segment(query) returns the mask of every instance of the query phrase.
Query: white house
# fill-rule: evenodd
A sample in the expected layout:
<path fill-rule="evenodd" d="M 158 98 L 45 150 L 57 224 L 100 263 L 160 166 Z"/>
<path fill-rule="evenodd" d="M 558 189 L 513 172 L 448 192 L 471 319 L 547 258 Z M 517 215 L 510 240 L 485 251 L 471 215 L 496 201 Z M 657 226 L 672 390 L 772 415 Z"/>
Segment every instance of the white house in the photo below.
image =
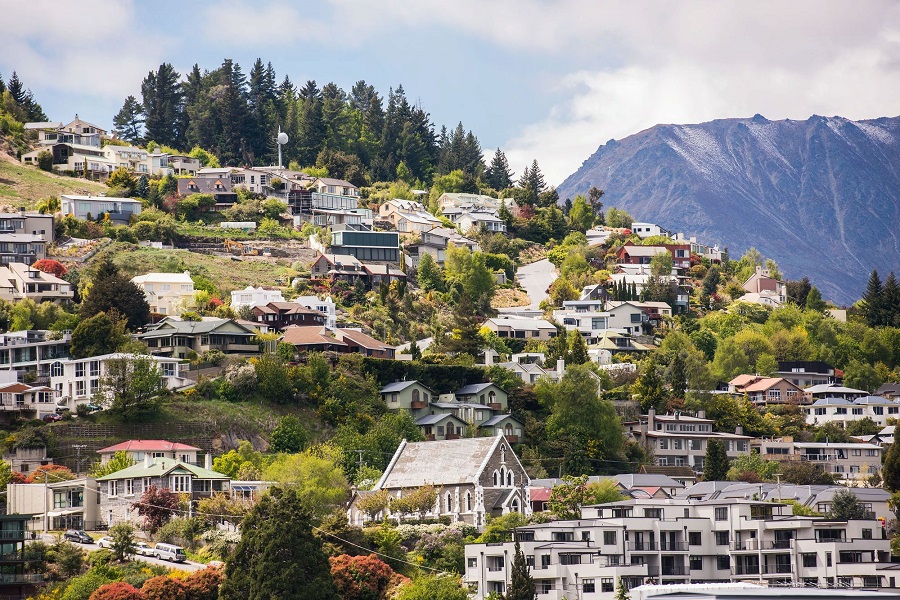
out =
<path fill-rule="evenodd" d="M 186 310 L 192 309 L 195 305 L 194 295 L 195 291 L 189 270 L 182 273 L 150 273 L 132 278 L 132 282 L 136 284 L 143 292 L 152 312 L 164 315 L 179 315 Z"/>
<path fill-rule="evenodd" d="M 816 400 L 812 405 L 804 407 L 807 423 L 813 425 L 822 425 L 826 423 L 835 423 L 845 428 L 851 423 L 860 419 L 869 418 L 882 427 L 887 426 L 887 419 L 900 419 L 900 400 L 893 400 L 877 396 L 866 396 L 851 400 L 835 397 L 824 398 Z"/>
<path fill-rule="evenodd" d="M 483 229 L 489 232 L 496 233 L 505 233 L 507 229 L 506 223 L 498 217 L 495 211 L 477 210 L 462 213 L 455 221 L 461 231 L 466 232 L 473 228 L 477 230 Z"/>
<path fill-rule="evenodd" d="M 107 214 L 112 221 L 118 224 L 128 224 L 132 216 L 141 213 L 142 205 L 140 201 L 135 199 L 114 197 L 72 195 L 64 194 L 60 196 L 61 210 L 64 215 L 72 215 L 78 219 L 85 220 L 96 218 L 99 214 Z"/>
<path fill-rule="evenodd" d="M 331 328 L 336 328 L 336 305 L 329 295 L 324 300 L 314 296 L 299 296 L 292 301 L 302 305 L 311 310 L 316 310 L 326 315 L 326 327 Z"/>
<path fill-rule="evenodd" d="M 553 311 L 554 319 L 562 324 L 568 331 L 577 330 L 585 337 L 588 344 L 595 344 L 607 329 L 620 333 L 631 334 L 640 334 L 643 323 L 649 320 L 647 312 L 635 303 L 629 302 L 605 302 L 601 300 L 578 300 L 576 301 L 564 301 L 562 309 Z"/>
<path fill-rule="evenodd" d="M 653 223 L 633 222 L 630 228 L 631 232 L 637 235 L 642 239 L 658 236 L 666 236 L 670 235 L 668 231 Z"/>
<path fill-rule="evenodd" d="M 245 307 L 253 308 L 266 305 L 272 302 L 286 302 L 281 291 L 276 289 L 268 289 L 261 286 L 255 288 L 252 286 L 248 286 L 242 290 L 236 290 L 231 292 L 231 307 L 236 310 Z"/>
<path fill-rule="evenodd" d="M 11 301 L 29 298 L 37 302 L 51 301 L 58 302 L 73 299 L 74 291 L 72 285 L 68 282 L 55 276 L 38 270 L 24 263 L 10 263 L 4 266 L 0 266 L 0 299 Z"/>

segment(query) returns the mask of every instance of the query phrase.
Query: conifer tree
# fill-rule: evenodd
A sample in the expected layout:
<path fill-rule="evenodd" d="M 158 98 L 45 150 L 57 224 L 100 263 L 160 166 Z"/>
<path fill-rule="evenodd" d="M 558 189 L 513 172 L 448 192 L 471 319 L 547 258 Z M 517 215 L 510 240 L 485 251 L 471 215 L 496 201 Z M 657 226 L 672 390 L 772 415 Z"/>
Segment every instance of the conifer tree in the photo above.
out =
<path fill-rule="evenodd" d="M 588 353 L 588 349 L 584 339 L 578 330 L 571 330 L 568 336 L 568 351 L 566 359 L 568 364 L 575 365 L 587 363 L 590 359 Z"/>
<path fill-rule="evenodd" d="M 486 181 L 494 190 L 502 190 L 511 187 L 514 175 L 510 167 L 506 156 L 498 147 L 486 173 Z"/>
<path fill-rule="evenodd" d="M 90 290 L 82 303 L 80 314 L 84 320 L 102 312 L 116 311 L 126 319 L 128 328 L 132 330 L 147 323 L 150 319 L 150 309 L 142 290 L 120 272 L 108 256 L 101 261 L 97 271 L 93 278 Z"/>
<path fill-rule="evenodd" d="M 884 325 L 891 327 L 900 327 L 900 287 L 893 271 L 891 271 L 885 280 L 883 288 L 882 305 L 884 312 Z"/>
<path fill-rule="evenodd" d="M 624 583 L 620 576 L 617 586 L 616 591 L 614 596 L 614 600 L 630 600 L 630 596 L 625 588 Z"/>
<path fill-rule="evenodd" d="M 876 327 L 883 324 L 883 287 L 879 276 L 877 270 L 873 270 L 868 281 L 866 291 L 862 299 L 863 303 L 866 320 L 870 327 Z"/>
<path fill-rule="evenodd" d="M 894 442 L 889 448 L 882 468 L 883 488 L 891 492 L 900 492 L 900 444 Z"/>
<path fill-rule="evenodd" d="M 156 72 L 150 71 L 143 81 L 141 87 L 145 121 L 146 139 L 154 141 L 162 145 L 166 145 L 178 148 L 182 145 L 183 136 L 179 126 L 182 122 L 183 100 L 181 88 L 179 83 L 180 75 L 170 63 L 162 63 Z"/>
<path fill-rule="evenodd" d="M 707 445 L 707 449 L 704 464 L 703 477 L 704 481 L 721 481 L 726 479 L 727 472 L 730 467 L 729 460 L 723 443 L 720 440 L 710 439 Z"/>
<path fill-rule="evenodd" d="M 114 129 L 118 137 L 133 144 L 139 144 L 142 140 L 142 127 L 144 122 L 143 109 L 141 104 L 133 95 L 129 95 L 124 102 L 123 106 L 113 119 Z"/>
<path fill-rule="evenodd" d="M 516 533 L 514 556 L 511 573 L 510 584 L 506 596 L 506 600 L 533 600 L 536 596 L 536 585 L 526 561 L 524 554 L 521 550 L 517 534 Z"/>

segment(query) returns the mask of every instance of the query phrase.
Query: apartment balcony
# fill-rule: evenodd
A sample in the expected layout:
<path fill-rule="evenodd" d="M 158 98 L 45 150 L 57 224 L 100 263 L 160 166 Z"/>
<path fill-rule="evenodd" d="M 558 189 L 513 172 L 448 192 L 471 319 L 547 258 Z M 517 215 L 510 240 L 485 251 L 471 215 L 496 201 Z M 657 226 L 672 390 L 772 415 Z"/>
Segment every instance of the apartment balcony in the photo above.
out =
<path fill-rule="evenodd" d="M 5 541 L 10 541 L 33 540 L 37 539 L 37 535 L 34 531 L 16 530 L 0 530 L 0 540 Z"/>
<path fill-rule="evenodd" d="M 792 540 L 779 540 L 777 541 L 767 541 L 763 542 L 761 548 L 763 551 L 784 550 L 789 550 L 792 546 Z"/>
<path fill-rule="evenodd" d="M 428 407 L 428 402 L 422 401 L 411 401 L 411 409 L 424 409 Z"/>
<path fill-rule="evenodd" d="M 785 564 L 765 565 L 763 568 L 763 575 L 769 576 L 774 575 L 790 575 L 792 572 L 792 565 L 788 563 L 789 564 Z"/>
<path fill-rule="evenodd" d="M 743 565 L 737 564 L 732 569 L 732 576 L 745 576 L 754 575 L 758 576 L 760 573 L 760 569 L 758 565 Z"/>
<path fill-rule="evenodd" d="M 660 552 L 687 552 L 689 549 L 689 545 L 684 542 L 666 542 L 660 541 L 659 548 Z"/>
<path fill-rule="evenodd" d="M 0 584 L 36 584 L 43 583 L 45 578 L 45 574 L 34 573 L 30 574 L 16 574 L 0 573 Z"/>
<path fill-rule="evenodd" d="M 661 572 L 662 576 L 682 576 L 690 574 L 688 570 L 684 565 L 674 565 L 672 566 L 661 566 Z"/>
<path fill-rule="evenodd" d="M 658 545 L 654 542 L 629 542 L 627 546 L 627 550 L 634 552 L 654 552 L 658 550 Z"/>

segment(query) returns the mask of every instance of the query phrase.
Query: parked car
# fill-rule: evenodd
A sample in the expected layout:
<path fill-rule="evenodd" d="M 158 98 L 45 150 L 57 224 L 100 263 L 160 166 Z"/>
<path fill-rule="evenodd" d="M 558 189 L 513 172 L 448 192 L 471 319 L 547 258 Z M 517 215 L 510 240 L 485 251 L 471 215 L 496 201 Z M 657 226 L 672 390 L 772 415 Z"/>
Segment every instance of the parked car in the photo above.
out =
<path fill-rule="evenodd" d="M 92 544 L 94 541 L 92 537 L 88 535 L 84 530 L 78 530 L 70 529 L 65 532 L 63 536 L 65 540 L 85 544 Z"/>
<path fill-rule="evenodd" d="M 145 556 L 153 556 L 154 548 L 146 543 L 144 542 L 136 542 L 134 545 L 135 550 L 135 554 Z"/>
<path fill-rule="evenodd" d="M 164 543 L 157 543 L 153 550 L 152 555 L 161 560 L 167 560 L 173 562 L 184 562 L 186 559 L 186 555 L 183 548 L 175 545 Z"/>
<path fill-rule="evenodd" d="M 97 540 L 97 545 L 101 548 L 106 548 L 108 549 L 112 547 L 112 538 L 108 536 L 104 536 Z"/>
<path fill-rule="evenodd" d="M 62 416 L 58 414 L 48 414 L 43 417 L 43 421 L 47 423 L 54 422 L 56 422 L 62 420 Z"/>

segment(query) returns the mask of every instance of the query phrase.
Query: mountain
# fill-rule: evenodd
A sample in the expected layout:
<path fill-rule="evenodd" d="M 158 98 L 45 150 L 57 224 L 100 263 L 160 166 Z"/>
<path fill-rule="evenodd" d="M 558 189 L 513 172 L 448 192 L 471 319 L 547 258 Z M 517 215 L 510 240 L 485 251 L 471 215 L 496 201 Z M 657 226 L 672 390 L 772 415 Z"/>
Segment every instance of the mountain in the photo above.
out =
<path fill-rule="evenodd" d="M 737 258 L 752 245 L 777 262 L 786 278 L 809 277 L 827 299 L 849 305 L 862 295 L 870 271 L 876 267 L 883 278 L 889 270 L 900 271 L 900 117 L 855 121 L 839 117 L 813 116 L 804 121 L 790 120 L 770 121 L 757 114 L 749 119 L 723 119 L 695 125 L 658 125 L 618 141 L 606 142 L 557 188 L 561 199 L 586 193 L 592 185 L 604 190 L 603 205 L 628 210 L 638 221 L 649 221 L 707 243 L 728 247 L 731 258 Z"/>

